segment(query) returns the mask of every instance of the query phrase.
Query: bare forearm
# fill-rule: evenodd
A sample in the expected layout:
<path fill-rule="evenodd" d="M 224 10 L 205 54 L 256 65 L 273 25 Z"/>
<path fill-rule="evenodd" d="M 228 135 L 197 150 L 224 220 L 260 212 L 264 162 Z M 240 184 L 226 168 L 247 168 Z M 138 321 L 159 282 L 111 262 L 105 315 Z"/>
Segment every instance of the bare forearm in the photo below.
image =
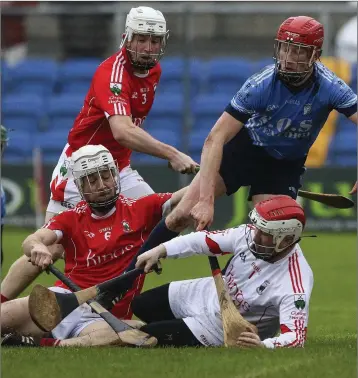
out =
<path fill-rule="evenodd" d="M 123 146 L 135 151 L 147 154 L 158 157 L 163 159 L 170 160 L 178 151 L 173 147 L 157 140 L 145 131 L 138 127 L 132 126 L 134 127 L 127 127 L 126 130 L 117 140 Z"/>
<path fill-rule="evenodd" d="M 215 182 L 216 176 L 219 171 L 222 159 L 223 153 L 223 142 L 214 138 L 209 135 L 204 144 L 201 158 L 200 175 L 200 201 L 206 201 L 204 202 L 214 203 L 215 193 Z"/>
<path fill-rule="evenodd" d="M 41 229 L 27 237 L 22 244 L 22 247 L 24 255 L 31 257 L 31 252 L 35 245 L 43 245 L 47 247 L 48 247 L 54 244 L 57 240 L 57 236 L 55 232 L 47 229 Z"/>
<path fill-rule="evenodd" d="M 33 234 L 32 234 L 25 239 L 22 245 L 23 252 L 25 256 L 31 257 L 31 251 L 36 244 L 44 244 L 39 237 Z"/>

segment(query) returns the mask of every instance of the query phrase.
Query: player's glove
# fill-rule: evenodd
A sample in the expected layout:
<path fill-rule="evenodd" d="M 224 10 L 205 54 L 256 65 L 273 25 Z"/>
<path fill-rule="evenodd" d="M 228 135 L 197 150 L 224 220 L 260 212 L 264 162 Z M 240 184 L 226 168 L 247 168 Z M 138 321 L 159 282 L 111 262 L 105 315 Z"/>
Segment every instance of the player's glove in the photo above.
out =
<path fill-rule="evenodd" d="M 107 291 L 108 292 L 101 293 L 95 297 L 95 301 L 97 302 L 110 312 L 114 306 L 123 298 L 126 293 L 126 291 L 122 293 L 115 293 Z"/>

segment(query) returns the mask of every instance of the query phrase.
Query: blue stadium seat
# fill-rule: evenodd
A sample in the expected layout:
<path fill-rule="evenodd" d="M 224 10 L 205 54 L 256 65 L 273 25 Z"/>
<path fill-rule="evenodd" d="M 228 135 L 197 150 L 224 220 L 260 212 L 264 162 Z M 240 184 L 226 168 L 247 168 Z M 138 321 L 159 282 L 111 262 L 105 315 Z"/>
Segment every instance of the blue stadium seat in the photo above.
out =
<path fill-rule="evenodd" d="M 83 59 L 70 59 L 66 61 L 61 65 L 60 70 L 59 80 L 60 84 L 60 89 L 61 93 L 71 93 L 85 95 L 88 91 L 90 87 L 91 81 L 95 72 L 97 68 L 101 63 L 100 59 L 91 58 Z"/>
<path fill-rule="evenodd" d="M 339 126 L 335 135 L 330 144 L 327 159 L 327 165 L 336 166 L 356 166 L 357 154 L 357 132 L 356 128 L 352 122 L 348 120 L 342 115 L 340 115 L 338 124 Z"/>
<path fill-rule="evenodd" d="M 335 135 L 335 136 L 331 143 L 330 148 L 331 148 L 333 153 L 336 154 L 342 154 L 340 153 L 349 154 L 356 154 L 357 148 L 357 131 L 353 124 L 351 130 L 347 129 L 342 131 Z"/>
<path fill-rule="evenodd" d="M 33 139 L 33 133 L 29 131 L 23 130 L 12 130 L 9 134 L 10 139 L 6 148 L 4 155 L 4 161 L 8 163 L 18 163 L 31 162 L 32 157 L 33 145 L 34 140 Z"/>
<path fill-rule="evenodd" d="M 248 78 L 256 71 L 254 62 L 245 59 L 235 58 L 218 58 L 216 59 L 212 59 L 208 64 L 208 71 L 205 88 L 205 92 L 214 94 L 221 93 L 225 93 L 230 96 L 233 96 L 241 87 Z"/>
<path fill-rule="evenodd" d="M 357 155 L 338 155 L 332 160 L 330 165 L 334 166 L 349 167 L 356 167 L 357 163 Z"/>
<path fill-rule="evenodd" d="M 267 66 L 275 63 L 273 57 L 268 57 L 259 60 L 255 62 L 255 72 L 259 72 L 262 69 Z"/>
<path fill-rule="evenodd" d="M 224 111 L 226 107 L 231 101 L 231 96 L 224 94 L 214 94 L 206 94 L 198 96 L 193 102 L 193 106 L 192 108 L 194 120 L 193 125 L 193 130 L 204 130 L 208 134 L 210 130 L 214 125 L 217 120 Z"/>
<path fill-rule="evenodd" d="M 12 69 L 12 80 L 11 93 L 18 94 L 29 94 L 33 95 L 46 96 L 52 93 L 58 74 L 58 63 L 49 59 L 26 59 Z"/>
<path fill-rule="evenodd" d="M 42 151 L 43 159 L 45 163 L 49 163 L 56 164 L 61 154 L 63 149 L 67 142 L 68 130 L 62 129 L 64 130 L 52 130 L 45 132 L 40 132 L 36 134 L 34 144 L 36 147 L 40 147 Z"/>
<path fill-rule="evenodd" d="M 2 102 L 2 122 L 7 128 L 24 131 L 35 132 L 41 128 L 43 119 L 45 112 L 45 106 L 43 98 L 33 95 L 12 94 L 5 97 Z"/>
<path fill-rule="evenodd" d="M 158 87 L 157 92 L 160 94 L 183 94 L 184 90 L 185 90 L 184 86 L 185 82 L 184 83 L 185 62 L 183 58 L 177 57 L 172 57 L 170 58 L 165 58 L 161 61 L 162 73 L 160 81 Z M 203 74 L 204 68 L 205 66 L 203 62 L 197 59 L 191 59 L 189 62 L 190 84 L 190 91 L 192 96 L 195 96 L 200 90 Z"/>
<path fill-rule="evenodd" d="M 156 129 L 160 129 L 173 130 L 177 132 L 180 132 L 182 126 L 183 118 L 183 108 L 184 104 L 183 100 L 183 96 L 177 94 L 173 94 L 172 96 L 163 95 L 159 95 L 155 98 L 153 106 L 151 110 L 147 119 L 145 120 L 144 127 L 149 133 Z"/>
<path fill-rule="evenodd" d="M 346 130 L 353 130 L 351 129 L 356 127 L 355 126 L 352 121 L 342 114 L 339 114 L 336 124 L 336 134 Z"/>
<path fill-rule="evenodd" d="M 200 129 L 198 130 L 192 130 L 194 131 L 190 134 L 189 151 L 191 156 L 196 155 L 194 156 L 201 155 L 202 150 L 203 146 L 205 140 L 208 135 L 208 132 L 204 129 Z"/>
<path fill-rule="evenodd" d="M 72 127 L 75 119 L 79 113 L 82 107 L 84 102 L 84 98 L 82 95 L 68 94 L 62 94 L 60 95 L 51 97 L 49 102 L 48 111 L 48 128 L 52 130 L 61 130 L 63 129 L 69 131 Z"/>
<path fill-rule="evenodd" d="M 2 60 L 1 63 L 1 87 L 2 93 L 6 95 L 7 94 L 10 92 L 12 83 L 12 70 L 4 60 Z"/>

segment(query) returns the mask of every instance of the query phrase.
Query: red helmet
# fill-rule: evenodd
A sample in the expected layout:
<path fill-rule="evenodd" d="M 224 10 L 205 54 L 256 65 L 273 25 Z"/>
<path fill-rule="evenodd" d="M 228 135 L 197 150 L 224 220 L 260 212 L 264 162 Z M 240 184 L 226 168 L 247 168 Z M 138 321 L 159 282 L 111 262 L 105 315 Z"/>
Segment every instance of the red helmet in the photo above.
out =
<path fill-rule="evenodd" d="M 296 17 L 291 17 L 284 21 L 280 26 L 277 33 L 277 40 L 282 41 L 289 41 L 307 46 L 315 46 L 319 51 L 322 47 L 324 39 L 324 30 L 323 25 L 313 18 L 306 16 L 298 16 Z"/>
<path fill-rule="evenodd" d="M 323 25 L 313 18 L 306 16 L 299 16 L 295 17 L 290 17 L 281 24 L 277 32 L 275 48 L 275 58 L 280 78 L 289 84 L 298 85 L 302 83 L 313 71 L 313 64 L 321 55 L 324 38 L 324 30 Z"/>
<path fill-rule="evenodd" d="M 252 253 L 256 256 L 263 259 L 269 259 L 274 255 L 287 249 L 289 246 L 280 247 L 282 241 L 288 236 L 292 236 L 292 241 L 290 245 L 296 244 L 300 240 L 306 221 L 305 215 L 303 209 L 295 200 L 288 196 L 284 195 L 280 195 L 260 202 L 256 205 L 254 209 L 250 212 L 249 217 L 254 227 L 264 233 L 272 236 L 273 246 L 266 246 L 255 243 L 253 236 L 252 226 L 247 228 L 246 233 L 246 238 L 248 246 Z"/>

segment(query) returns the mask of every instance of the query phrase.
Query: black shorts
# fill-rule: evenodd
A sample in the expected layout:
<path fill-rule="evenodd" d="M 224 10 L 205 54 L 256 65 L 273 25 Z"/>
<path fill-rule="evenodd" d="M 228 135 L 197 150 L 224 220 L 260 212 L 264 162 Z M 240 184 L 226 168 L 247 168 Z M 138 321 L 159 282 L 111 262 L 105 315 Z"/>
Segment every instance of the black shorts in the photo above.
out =
<path fill-rule="evenodd" d="M 220 169 L 220 174 L 224 181 L 227 195 L 234 194 L 241 186 L 250 186 L 249 199 L 250 201 L 253 195 L 262 194 L 279 194 L 288 195 L 295 199 L 301 186 L 301 178 L 305 171 L 304 165 L 307 157 L 295 160 L 282 160 L 276 159 L 270 155 L 263 147 L 254 146 L 246 128 L 242 128 L 238 134 L 229 142 L 224 146 L 223 153 L 223 157 Z"/>

